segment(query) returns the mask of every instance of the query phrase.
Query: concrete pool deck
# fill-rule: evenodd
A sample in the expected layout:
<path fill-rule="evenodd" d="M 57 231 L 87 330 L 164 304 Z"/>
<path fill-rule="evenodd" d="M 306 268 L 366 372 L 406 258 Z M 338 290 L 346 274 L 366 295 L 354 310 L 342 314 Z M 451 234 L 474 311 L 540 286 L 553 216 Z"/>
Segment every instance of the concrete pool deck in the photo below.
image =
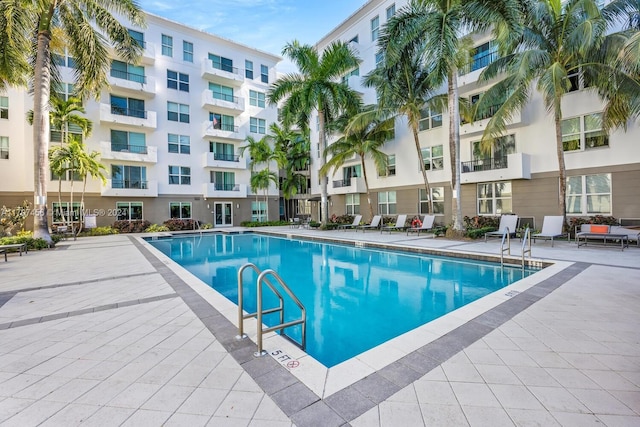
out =
<path fill-rule="evenodd" d="M 386 361 L 369 360 L 370 372 L 336 390 L 319 389 L 295 376 L 273 357 L 254 358 L 255 343 L 235 340 L 236 328 L 227 318 L 227 303 L 183 270 L 155 254 L 146 244 L 131 236 L 117 235 L 61 242 L 55 250 L 9 256 L 9 262 L 0 264 L 0 425 L 163 425 L 326 426 L 350 424 L 356 426 L 506 425 L 621 426 L 640 425 L 640 249 L 633 247 L 622 251 L 617 247 L 576 247 L 574 242 L 539 242 L 533 246 L 533 258 L 561 261 L 562 267 L 531 286 L 502 298 L 504 302 L 449 326 L 449 331 Z M 466 242 L 374 232 L 295 230 L 285 227 L 269 231 L 355 241 L 496 255 L 500 242 Z"/>

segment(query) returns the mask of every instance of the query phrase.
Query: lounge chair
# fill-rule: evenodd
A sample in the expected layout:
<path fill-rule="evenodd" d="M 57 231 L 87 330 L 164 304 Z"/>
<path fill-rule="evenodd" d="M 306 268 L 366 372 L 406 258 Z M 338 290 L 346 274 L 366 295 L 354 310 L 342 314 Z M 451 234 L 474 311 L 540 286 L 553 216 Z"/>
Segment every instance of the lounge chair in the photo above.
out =
<path fill-rule="evenodd" d="M 395 225 L 391 226 L 385 226 L 381 227 L 381 233 L 384 231 L 388 231 L 390 232 L 395 230 L 399 230 L 403 231 L 407 228 L 405 224 L 406 223 L 407 215 L 405 214 L 401 214 L 396 217 L 398 218 L 397 219 Z"/>
<path fill-rule="evenodd" d="M 372 219 L 370 224 L 368 225 L 364 225 L 356 227 L 356 229 L 362 229 L 364 233 L 367 229 L 375 229 L 379 228 L 381 219 L 381 215 L 375 215 Z"/>
<path fill-rule="evenodd" d="M 485 233 L 485 243 L 488 237 L 501 237 L 507 232 L 511 237 L 515 237 L 516 233 L 517 226 L 518 220 L 518 215 L 502 215 L 500 221 L 499 227 L 497 231 L 489 232 Z"/>
<path fill-rule="evenodd" d="M 353 228 L 358 227 L 362 219 L 362 215 L 356 215 L 354 218 L 353 222 L 350 224 L 344 224 L 339 226 L 338 228 L 341 229 L 345 230 Z"/>
<path fill-rule="evenodd" d="M 428 232 L 432 231 L 434 225 L 435 219 L 435 215 L 425 215 L 422 221 L 422 225 L 420 227 L 414 228 L 407 228 L 407 235 L 409 235 L 409 233 L 414 232 L 418 233 L 418 235 L 422 232 Z"/>
<path fill-rule="evenodd" d="M 563 216 L 544 216 L 543 223 L 541 232 L 536 234 L 532 234 L 531 237 L 535 242 L 536 239 L 540 239 L 551 240 L 551 247 L 553 247 L 554 239 L 558 237 L 562 237 L 566 235 L 563 231 L 564 220 Z"/>

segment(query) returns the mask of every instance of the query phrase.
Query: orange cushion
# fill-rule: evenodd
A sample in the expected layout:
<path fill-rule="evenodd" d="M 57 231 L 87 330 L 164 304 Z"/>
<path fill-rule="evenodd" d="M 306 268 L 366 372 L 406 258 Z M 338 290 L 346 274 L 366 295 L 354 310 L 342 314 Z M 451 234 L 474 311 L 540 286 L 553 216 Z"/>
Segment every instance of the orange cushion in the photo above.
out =
<path fill-rule="evenodd" d="M 590 229 L 591 231 L 591 233 L 608 233 L 608 226 L 606 225 L 591 225 Z"/>

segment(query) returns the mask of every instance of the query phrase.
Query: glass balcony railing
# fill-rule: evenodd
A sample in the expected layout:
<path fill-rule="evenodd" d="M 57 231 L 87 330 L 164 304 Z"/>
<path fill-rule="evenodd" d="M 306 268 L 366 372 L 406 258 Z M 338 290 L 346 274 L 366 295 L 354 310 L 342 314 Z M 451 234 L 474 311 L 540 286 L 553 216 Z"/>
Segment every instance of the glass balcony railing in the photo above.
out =
<path fill-rule="evenodd" d="M 238 184 L 227 184 L 213 183 L 215 191 L 240 191 L 240 185 Z"/>
<path fill-rule="evenodd" d="M 135 74 L 124 71 L 113 69 L 110 70 L 110 75 L 115 78 L 122 79 L 142 84 L 146 84 L 146 76 L 138 74 Z"/>
<path fill-rule="evenodd" d="M 351 178 L 346 178 L 348 179 L 345 179 L 333 181 L 333 188 L 339 188 L 351 186 Z"/>
<path fill-rule="evenodd" d="M 214 153 L 214 160 L 224 161 L 233 162 L 239 162 L 239 158 L 240 156 L 232 154 L 231 154 Z"/>
<path fill-rule="evenodd" d="M 499 169 L 504 169 L 508 168 L 507 156 L 501 156 L 499 157 L 489 157 L 466 162 L 462 162 L 462 173 L 471 172 L 494 170 Z"/>
<path fill-rule="evenodd" d="M 139 180 L 112 180 L 112 188 L 117 189 L 148 189 L 148 182 Z"/>
<path fill-rule="evenodd" d="M 127 152 L 139 154 L 148 154 L 147 146 L 133 145 L 123 144 L 111 143 L 111 152 Z"/>
<path fill-rule="evenodd" d="M 121 107 L 115 105 L 111 105 L 111 112 L 112 114 L 147 119 L 147 113 L 145 110 L 141 110 Z"/>

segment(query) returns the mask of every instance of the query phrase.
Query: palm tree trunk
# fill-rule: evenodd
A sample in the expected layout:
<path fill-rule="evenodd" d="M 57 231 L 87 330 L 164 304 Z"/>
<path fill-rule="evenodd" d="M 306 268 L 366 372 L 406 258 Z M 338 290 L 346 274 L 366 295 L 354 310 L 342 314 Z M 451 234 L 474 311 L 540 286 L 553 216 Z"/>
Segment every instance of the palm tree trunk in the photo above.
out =
<path fill-rule="evenodd" d="M 325 115 L 323 110 L 318 110 L 319 130 L 319 147 L 321 155 L 319 169 L 321 169 L 326 163 L 326 155 L 325 150 L 326 146 L 325 123 Z M 327 189 L 328 183 L 328 176 L 320 177 L 321 197 L 321 209 L 322 215 L 320 219 L 322 223 L 326 225 L 329 217 L 328 212 L 328 193 Z"/>
<path fill-rule="evenodd" d="M 370 217 L 370 221 L 373 217 L 373 209 L 369 187 L 365 163 L 364 159 L 365 155 L 365 153 L 360 153 L 362 170 L 365 183 L 365 187 L 367 195 L 367 199 L 369 207 Z"/>
<path fill-rule="evenodd" d="M 59 210 L 60 214 L 63 224 L 66 223 L 66 220 L 63 207 L 62 206 L 62 197 L 61 199 L 62 190 L 61 192 L 62 186 L 62 175 L 60 175 L 58 179 L 58 185 L 59 183 L 58 190 L 58 194 Z"/>
<path fill-rule="evenodd" d="M 556 99 L 554 107 L 554 116 L 556 140 L 556 148 L 558 161 L 559 179 L 559 201 L 560 213 L 563 217 L 563 229 L 567 229 L 566 216 L 566 171 L 564 159 L 564 150 L 562 138 L 562 131 L 561 126 L 562 116 L 560 99 Z"/>
<path fill-rule="evenodd" d="M 78 234 L 82 229 L 84 225 L 84 197 L 86 190 L 87 179 L 88 177 L 86 174 L 83 181 L 83 187 L 81 195 L 80 207 L 79 224 L 79 229 Z"/>
<path fill-rule="evenodd" d="M 74 178 L 75 170 L 71 168 L 71 174 L 70 195 L 70 217 L 71 227 L 72 233 L 74 237 L 74 240 L 76 240 L 75 225 L 75 219 L 73 203 L 73 199 L 74 189 L 73 191 L 74 183 Z"/>
<path fill-rule="evenodd" d="M 33 119 L 34 161 L 34 206 L 36 214 L 34 216 L 34 237 L 43 239 L 50 245 L 54 245 L 48 229 L 47 206 L 47 176 L 49 171 L 48 152 L 50 137 L 49 108 L 50 84 L 50 53 L 49 46 L 50 42 L 49 21 L 45 15 L 41 20 L 37 38 L 37 49 L 34 79 L 34 114 Z M 50 13 L 54 13 L 51 8 Z"/>
<path fill-rule="evenodd" d="M 411 120 L 411 126 L 415 144 L 420 164 L 420 169 L 422 174 L 426 192 L 428 199 L 428 214 L 433 213 L 433 205 L 427 173 L 424 164 L 424 160 L 419 140 L 417 121 Z"/>
<path fill-rule="evenodd" d="M 457 83 L 457 69 L 454 65 L 449 72 L 448 79 L 448 97 L 449 123 L 449 142 L 452 180 L 453 206 L 453 229 L 457 231 L 462 231 L 461 187 L 460 182 L 460 139 L 459 130 L 460 126 L 459 103 L 459 97 Z"/>

